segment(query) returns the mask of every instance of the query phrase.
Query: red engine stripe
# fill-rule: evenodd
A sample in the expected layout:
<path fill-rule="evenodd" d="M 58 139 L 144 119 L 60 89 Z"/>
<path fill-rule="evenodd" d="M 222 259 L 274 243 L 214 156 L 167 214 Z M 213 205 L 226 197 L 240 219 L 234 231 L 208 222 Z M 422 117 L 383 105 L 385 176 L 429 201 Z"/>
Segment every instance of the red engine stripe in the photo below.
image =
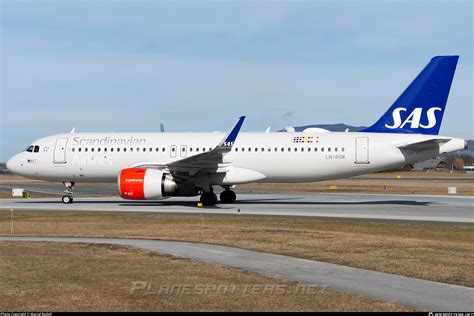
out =
<path fill-rule="evenodd" d="M 125 199 L 132 199 L 141 200 L 145 199 L 144 192 L 144 179 L 146 171 L 146 168 L 130 168 L 126 169 L 123 169 L 120 174 L 120 196 Z"/>

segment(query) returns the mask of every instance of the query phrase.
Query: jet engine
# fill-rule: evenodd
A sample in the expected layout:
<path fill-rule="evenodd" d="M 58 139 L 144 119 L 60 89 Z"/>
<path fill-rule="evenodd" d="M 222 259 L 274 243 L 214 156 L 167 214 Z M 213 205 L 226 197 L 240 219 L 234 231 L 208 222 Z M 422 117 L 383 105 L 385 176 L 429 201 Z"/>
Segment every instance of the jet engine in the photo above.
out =
<path fill-rule="evenodd" d="M 118 184 L 120 196 L 125 199 L 141 200 L 158 199 L 168 196 L 195 196 L 197 193 L 193 185 L 181 185 L 176 183 L 172 175 L 161 170 L 146 168 L 128 168 L 121 171 L 118 177 Z"/>

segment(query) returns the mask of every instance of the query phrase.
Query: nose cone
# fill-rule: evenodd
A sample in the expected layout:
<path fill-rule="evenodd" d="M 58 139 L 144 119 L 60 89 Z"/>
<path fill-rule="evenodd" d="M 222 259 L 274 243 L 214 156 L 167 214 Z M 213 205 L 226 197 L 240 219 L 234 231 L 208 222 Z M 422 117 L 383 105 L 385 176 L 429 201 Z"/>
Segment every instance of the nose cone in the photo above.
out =
<path fill-rule="evenodd" d="M 12 173 L 16 174 L 17 173 L 18 173 L 19 168 L 19 164 L 17 156 L 14 156 L 8 160 L 6 164 L 7 169 Z"/>

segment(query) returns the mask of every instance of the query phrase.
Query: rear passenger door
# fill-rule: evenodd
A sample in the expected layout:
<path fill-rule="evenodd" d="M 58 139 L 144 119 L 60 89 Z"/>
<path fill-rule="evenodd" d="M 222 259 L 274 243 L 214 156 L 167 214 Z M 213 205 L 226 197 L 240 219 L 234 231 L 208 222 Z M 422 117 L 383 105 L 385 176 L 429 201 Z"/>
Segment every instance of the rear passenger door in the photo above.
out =
<path fill-rule="evenodd" d="M 356 140 L 356 152 L 355 163 L 358 164 L 368 164 L 370 163 L 369 158 L 369 138 L 367 137 L 357 137 Z"/>

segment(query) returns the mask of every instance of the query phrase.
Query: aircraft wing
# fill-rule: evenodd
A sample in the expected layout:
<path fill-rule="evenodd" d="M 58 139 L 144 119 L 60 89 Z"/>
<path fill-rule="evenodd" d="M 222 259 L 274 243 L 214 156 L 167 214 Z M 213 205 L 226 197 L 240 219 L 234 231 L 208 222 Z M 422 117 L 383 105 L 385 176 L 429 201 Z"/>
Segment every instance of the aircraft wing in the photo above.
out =
<path fill-rule="evenodd" d="M 449 141 L 451 139 L 438 139 L 434 138 L 434 139 L 427 140 L 418 142 L 405 144 L 401 144 L 397 146 L 400 149 L 419 150 L 423 150 L 435 147 L 438 147 L 440 143 L 441 144 Z"/>
<path fill-rule="evenodd" d="M 165 164 L 157 164 L 150 162 L 133 166 L 136 167 L 148 167 L 153 168 L 168 169 L 178 176 L 185 178 L 192 176 L 200 172 L 225 172 L 230 161 L 225 161 L 224 158 L 225 154 L 231 151 L 235 141 L 244 122 L 245 116 L 241 116 L 234 126 L 216 146 L 212 150 L 195 155 Z"/>

